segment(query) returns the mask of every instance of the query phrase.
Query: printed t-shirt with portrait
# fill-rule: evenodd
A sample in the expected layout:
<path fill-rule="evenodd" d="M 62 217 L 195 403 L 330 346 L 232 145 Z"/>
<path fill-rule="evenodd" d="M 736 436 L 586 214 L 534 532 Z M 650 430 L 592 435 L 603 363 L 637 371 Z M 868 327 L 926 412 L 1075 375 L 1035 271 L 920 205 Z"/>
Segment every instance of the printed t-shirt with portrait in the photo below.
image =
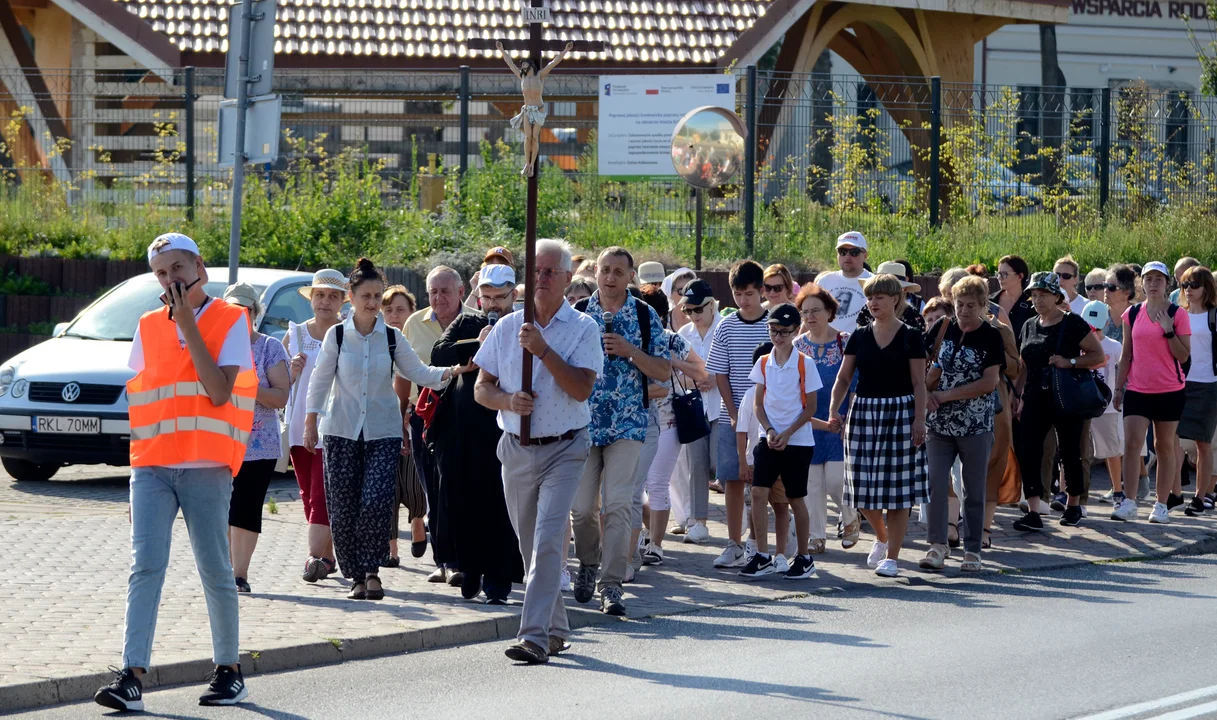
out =
<path fill-rule="evenodd" d="M 926 343 L 933 346 L 944 322 L 948 322 L 937 356 L 929 360 L 939 363 L 942 370 L 937 389 L 941 391 L 951 390 L 981 380 L 987 367 L 1002 367 L 1005 361 L 1004 344 L 999 331 L 989 323 L 982 321 L 977 329 L 965 333 L 957 323 L 944 318 L 937 321 L 925 336 Z M 990 392 L 978 397 L 944 403 L 927 417 L 927 428 L 936 434 L 949 437 L 964 437 L 992 432 L 996 407 L 995 393 Z"/>
<path fill-rule="evenodd" d="M 764 409 L 771 426 L 781 434 L 793 425 L 804 410 L 804 397 L 814 400 L 823 383 L 812 359 L 796 351 L 792 350 L 785 364 L 778 364 L 775 353 L 757 360 L 750 374 L 750 380 L 758 386 L 765 386 Z M 809 421 L 801 425 L 790 437 L 788 445 L 812 447 L 816 443 L 811 425 Z M 803 364 L 802 393 L 800 389 L 799 368 L 800 360 Z M 758 428 L 758 433 L 763 433 L 763 428 Z"/>
<path fill-rule="evenodd" d="M 857 278 L 846 278 L 841 271 L 822 273 L 815 278 L 815 284 L 827 291 L 837 301 L 839 308 L 831 325 L 840 332 L 852 333 L 858 326 L 858 316 L 867 302 L 862 288 L 866 281 L 873 277 L 873 273 L 864 270 Z"/>
<path fill-rule="evenodd" d="M 1162 327 L 1149 316 L 1146 306 L 1142 305 L 1127 342 L 1132 342 L 1132 358 L 1127 379 L 1127 390 L 1148 394 L 1164 394 L 1184 389 L 1186 380 L 1182 367 L 1170 352 L 1170 343 L 1165 337 Z M 1174 333 L 1181 337 L 1191 335 L 1192 327 L 1187 310 L 1178 307 L 1173 318 Z M 1134 305 L 1129 307 L 1123 315 L 1124 322 L 1129 322 Z"/>

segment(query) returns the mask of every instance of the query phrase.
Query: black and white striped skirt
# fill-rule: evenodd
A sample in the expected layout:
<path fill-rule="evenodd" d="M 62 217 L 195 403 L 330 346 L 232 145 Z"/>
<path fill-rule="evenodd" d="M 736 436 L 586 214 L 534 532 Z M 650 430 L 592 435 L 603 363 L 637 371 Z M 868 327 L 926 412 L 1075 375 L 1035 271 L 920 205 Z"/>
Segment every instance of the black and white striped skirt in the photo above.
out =
<path fill-rule="evenodd" d="M 845 425 L 845 491 L 844 504 L 861 509 L 904 509 L 928 501 L 927 466 L 925 446 L 913 446 L 912 429 L 915 414 L 914 395 L 891 398 L 874 398 L 854 397 Z"/>

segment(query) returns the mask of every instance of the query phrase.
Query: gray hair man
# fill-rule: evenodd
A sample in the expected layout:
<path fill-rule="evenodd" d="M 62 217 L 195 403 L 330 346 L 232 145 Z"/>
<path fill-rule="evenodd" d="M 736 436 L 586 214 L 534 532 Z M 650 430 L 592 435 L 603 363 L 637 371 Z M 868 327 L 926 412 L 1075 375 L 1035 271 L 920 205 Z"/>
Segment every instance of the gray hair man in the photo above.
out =
<path fill-rule="evenodd" d="M 473 359 L 481 369 L 475 388 L 476 402 L 497 412 L 497 424 L 503 431 L 497 447 L 508 514 L 518 538 L 526 573 L 526 588 L 517 641 L 506 650 L 508 658 L 532 664 L 540 663 L 568 648 L 569 622 L 559 583 L 565 552 L 564 532 L 591 445 L 587 428 L 592 419 L 587 401 L 605 362 L 596 322 L 573 308 L 565 301 L 564 290 L 571 280 L 571 247 L 562 241 L 541 240 L 537 242 L 533 323 L 523 323 L 523 312 L 513 312 L 495 325 Z M 522 351 L 533 354 L 532 394 L 522 392 Z M 528 442 L 521 441 L 520 427 L 523 416 L 532 418 Z"/>

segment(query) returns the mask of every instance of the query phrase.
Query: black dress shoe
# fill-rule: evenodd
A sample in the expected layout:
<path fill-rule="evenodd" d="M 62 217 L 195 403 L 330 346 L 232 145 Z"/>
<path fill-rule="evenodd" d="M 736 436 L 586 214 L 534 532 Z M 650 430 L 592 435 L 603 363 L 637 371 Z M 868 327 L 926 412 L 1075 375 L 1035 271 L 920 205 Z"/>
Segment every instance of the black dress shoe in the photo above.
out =
<path fill-rule="evenodd" d="M 473 573 L 461 573 L 462 577 L 461 588 L 461 593 L 463 598 L 469 600 L 476 598 L 481 591 L 482 587 L 481 576 Z"/>
<path fill-rule="evenodd" d="M 381 567 L 390 568 L 396 568 L 400 566 L 400 558 L 396 556 L 389 556 L 380 563 Z"/>
<path fill-rule="evenodd" d="M 426 540 L 413 542 L 411 544 L 411 553 L 414 558 L 421 558 L 425 553 L 428 544 Z"/>

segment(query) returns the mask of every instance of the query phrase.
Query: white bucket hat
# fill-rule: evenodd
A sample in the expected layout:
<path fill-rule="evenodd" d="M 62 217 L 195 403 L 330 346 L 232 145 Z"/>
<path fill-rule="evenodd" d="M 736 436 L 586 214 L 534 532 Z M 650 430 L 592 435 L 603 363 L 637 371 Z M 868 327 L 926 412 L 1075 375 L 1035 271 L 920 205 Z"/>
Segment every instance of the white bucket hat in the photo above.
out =
<path fill-rule="evenodd" d="M 344 293 L 349 291 L 349 287 L 347 279 L 340 271 L 333 269 L 323 269 L 316 272 L 313 277 L 311 285 L 299 288 L 298 291 L 304 298 L 311 298 L 313 288 L 331 289 L 335 289 Z"/>

